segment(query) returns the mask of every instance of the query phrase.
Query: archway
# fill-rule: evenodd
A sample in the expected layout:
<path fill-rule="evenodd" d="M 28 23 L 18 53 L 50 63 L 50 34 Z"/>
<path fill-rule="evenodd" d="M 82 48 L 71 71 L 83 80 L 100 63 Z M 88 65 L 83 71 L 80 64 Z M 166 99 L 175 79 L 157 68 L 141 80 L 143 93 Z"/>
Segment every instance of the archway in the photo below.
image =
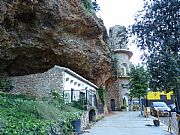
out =
<path fill-rule="evenodd" d="M 89 112 L 89 123 L 90 123 L 95 121 L 95 117 L 96 113 L 95 115 L 95 110 L 93 109 L 92 108 Z"/>
<path fill-rule="evenodd" d="M 115 111 L 115 100 L 113 99 L 111 99 L 111 111 Z"/>

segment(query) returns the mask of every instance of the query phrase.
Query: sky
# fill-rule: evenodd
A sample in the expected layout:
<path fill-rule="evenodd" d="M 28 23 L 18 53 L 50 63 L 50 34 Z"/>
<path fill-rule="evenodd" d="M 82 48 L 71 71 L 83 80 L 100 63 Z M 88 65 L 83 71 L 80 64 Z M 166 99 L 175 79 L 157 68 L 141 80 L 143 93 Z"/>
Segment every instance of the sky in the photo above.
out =
<path fill-rule="evenodd" d="M 127 27 L 132 24 L 133 24 L 134 20 L 134 16 L 137 12 L 138 11 L 142 9 L 143 5 L 143 0 L 97 0 L 97 4 L 98 3 L 100 7 L 100 10 L 97 14 L 97 16 L 104 20 L 103 21 L 107 29 L 108 32 L 109 30 L 109 28 L 115 26 L 115 25 L 119 25 Z M 136 47 L 136 45 L 131 42 L 129 42 L 128 44 L 129 50 L 133 52 L 133 55 L 131 59 L 130 60 L 133 64 L 138 65 L 136 64 L 141 63 L 140 57 L 142 53 Z"/>

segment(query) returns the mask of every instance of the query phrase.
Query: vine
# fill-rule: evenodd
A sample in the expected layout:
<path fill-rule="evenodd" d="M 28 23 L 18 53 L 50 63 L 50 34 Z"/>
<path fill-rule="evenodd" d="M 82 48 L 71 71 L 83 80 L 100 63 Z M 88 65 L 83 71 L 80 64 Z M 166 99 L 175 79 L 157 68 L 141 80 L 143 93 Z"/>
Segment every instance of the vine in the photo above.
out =
<path fill-rule="evenodd" d="M 101 101 L 104 106 L 105 103 L 105 88 L 104 90 L 103 86 L 99 86 L 101 87 L 98 89 L 98 94 Z"/>

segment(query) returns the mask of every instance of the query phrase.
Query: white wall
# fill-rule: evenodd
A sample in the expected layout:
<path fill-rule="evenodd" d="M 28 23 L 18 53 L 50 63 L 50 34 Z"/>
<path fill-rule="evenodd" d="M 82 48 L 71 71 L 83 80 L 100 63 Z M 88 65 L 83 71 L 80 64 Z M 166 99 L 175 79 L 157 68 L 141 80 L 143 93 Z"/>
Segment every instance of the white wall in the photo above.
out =
<path fill-rule="evenodd" d="M 83 81 L 78 78 L 77 78 L 66 72 L 63 73 L 64 75 L 63 74 L 64 78 L 64 91 L 66 98 L 65 97 L 66 102 L 70 101 L 71 97 L 71 89 L 75 90 L 73 92 L 73 100 L 77 100 L 76 101 L 80 98 L 79 97 L 80 92 L 82 92 L 86 94 L 86 89 L 87 91 L 91 91 L 87 97 L 89 97 L 92 92 L 92 95 L 96 94 L 96 89 L 87 83 Z M 92 96 L 92 104 L 94 107 L 94 96 Z"/>

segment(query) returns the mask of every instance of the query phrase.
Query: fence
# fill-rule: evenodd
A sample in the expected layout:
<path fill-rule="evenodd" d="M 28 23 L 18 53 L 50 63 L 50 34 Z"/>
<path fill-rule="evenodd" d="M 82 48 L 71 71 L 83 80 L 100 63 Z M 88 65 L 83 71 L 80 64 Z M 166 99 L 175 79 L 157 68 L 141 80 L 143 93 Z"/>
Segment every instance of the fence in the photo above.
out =
<path fill-rule="evenodd" d="M 178 135 L 179 130 L 178 125 L 178 120 L 175 112 L 171 112 L 170 118 L 169 116 L 168 118 L 160 117 L 159 119 L 162 123 L 168 126 L 168 130 L 170 133 L 172 129 L 177 135 Z"/>
<path fill-rule="evenodd" d="M 175 113 L 177 112 L 169 112 L 169 116 L 168 114 L 169 117 L 159 117 L 162 116 L 168 116 L 164 114 L 167 114 L 167 112 L 165 112 L 157 110 L 156 112 L 158 121 L 159 121 L 166 125 L 167 127 L 168 125 L 168 130 L 167 128 L 168 132 L 170 132 L 171 134 L 172 130 L 177 134 L 175 135 L 180 135 L 180 115 L 178 114 Z M 146 108 L 144 108 L 144 116 L 147 117 L 148 117 L 148 113 Z M 152 113 L 151 111 L 153 110 L 150 110 L 151 115 Z"/>
<path fill-rule="evenodd" d="M 93 92 L 88 90 L 76 90 L 72 89 L 70 90 L 64 90 L 63 92 L 63 96 L 66 103 L 76 103 L 83 107 L 87 109 L 90 107 L 97 107 L 97 102 L 96 93 Z"/>
<path fill-rule="evenodd" d="M 176 113 L 172 113 L 172 128 L 178 135 L 179 130 L 178 123 L 178 117 L 180 118 L 180 116 L 179 116 L 175 116 L 178 115 Z"/>

